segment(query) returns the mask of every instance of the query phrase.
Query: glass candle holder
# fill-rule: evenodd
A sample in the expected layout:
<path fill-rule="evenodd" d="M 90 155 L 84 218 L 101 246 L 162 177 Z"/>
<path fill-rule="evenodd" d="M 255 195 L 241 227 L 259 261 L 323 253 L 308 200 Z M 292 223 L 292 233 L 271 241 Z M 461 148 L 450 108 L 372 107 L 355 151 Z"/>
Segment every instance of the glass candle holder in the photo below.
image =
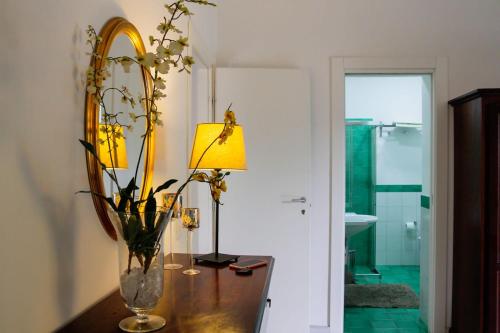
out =
<path fill-rule="evenodd" d="M 171 219 L 178 219 L 181 217 L 182 209 L 182 196 L 178 195 L 176 199 L 176 193 L 166 193 L 162 195 L 163 206 L 169 209 L 173 203 Z M 179 269 L 183 267 L 183 265 L 175 262 L 174 252 L 173 247 L 173 234 L 174 230 L 173 223 L 169 223 L 169 240 L 168 245 L 170 261 L 169 263 L 164 264 L 164 269 L 169 270 L 174 270 Z"/>
<path fill-rule="evenodd" d="M 182 211 L 182 218 L 181 216 L 183 227 L 187 228 L 187 249 L 190 266 L 190 268 L 182 272 L 183 274 L 188 275 L 197 275 L 201 271 L 194 269 L 194 260 L 192 250 L 192 235 L 195 229 L 199 228 L 199 208 L 183 208 Z"/>

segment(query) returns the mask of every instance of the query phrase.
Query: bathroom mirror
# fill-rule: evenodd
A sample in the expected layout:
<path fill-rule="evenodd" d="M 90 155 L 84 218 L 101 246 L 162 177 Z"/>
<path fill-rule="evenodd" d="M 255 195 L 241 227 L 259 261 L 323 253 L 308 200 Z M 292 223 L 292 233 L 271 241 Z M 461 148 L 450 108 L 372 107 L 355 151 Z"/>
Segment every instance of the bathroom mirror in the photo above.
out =
<path fill-rule="evenodd" d="M 150 188 L 153 174 L 154 150 L 154 128 L 150 135 L 144 136 L 149 117 L 138 117 L 134 123 L 129 116 L 131 112 L 138 115 L 144 115 L 144 111 L 139 104 L 132 108 L 131 104 L 122 102 L 122 93 L 111 87 L 118 88 L 126 86 L 131 96 L 137 101 L 139 96 L 148 96 L 152 85 L 149 73 L 137 64 L 132 64 L 127 74 L 120 63 L 111 63 L 109 69 L 110 76 L 104 81 L 102 91 L 108 89 L 103 99 L 107 114 L 116 115 L 111 124 L 104 116 L 105 112 L 102 106 L 95 103 L 92 97 L 87 91 L 85 117 L 85 140 L 94 146 L 102 162 L 109 167 L 108 171 L 112 171 L 111 166 L 115 167 L 116 178 L 121 187 L 125 187 L 132 178 L 136 175 L 136 184 L 141 186 L 135 193 L 136 197 L 145 198 Z M 107 57 L 118 57 L 127 56 L 131 58 L 146 53 L 145 48 L 140 35 L 136 28 L 124 18 L 113 18 L 105 24 L 99 35 L 103 39 L 97 50 L 101 60 Z M 108 214 L 107 202 L 102 196 L 112 198 L 119 192 L 117 187 L 107 173 L 103 171 L 96 158 L 87 152 L 87 165 L 90 188 L 94 204 L 101 223 L 108 235 L 116 241 L 116 234 Z M 107 144 L 103 144 L 103 140 L 113 127 L 113 132 L 122 134 L 113 140 L 117 145 L 111 150 Z M 96 66 L 100 66 L 100 61 L 96 60 Z M 110 150 L 113 154 L 113 158 L 110 157 Z M 132 125 L 131 129 L 124 125 Z M 141 153 L 144 138 L 144 147 Z"/>

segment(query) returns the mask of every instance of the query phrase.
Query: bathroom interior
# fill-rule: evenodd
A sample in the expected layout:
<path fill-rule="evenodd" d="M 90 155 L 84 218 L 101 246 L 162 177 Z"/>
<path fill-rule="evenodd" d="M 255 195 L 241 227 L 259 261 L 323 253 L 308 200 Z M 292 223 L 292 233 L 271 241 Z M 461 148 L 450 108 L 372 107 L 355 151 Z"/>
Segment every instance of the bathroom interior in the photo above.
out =
<path fill-rule="evenodd" d="M 346 114 L 345 126 L 346 144 L 346 198 L 345 202 L 346 244 L 345 305 L 344 332 L 354 333 L 389 332 L 427 332 L 428 304 L 428 248 L 430 214 L 431 162 L 431 130 L 432 74 L 352 74 L 345 77 L 346 94 L 345 98 Z"/>

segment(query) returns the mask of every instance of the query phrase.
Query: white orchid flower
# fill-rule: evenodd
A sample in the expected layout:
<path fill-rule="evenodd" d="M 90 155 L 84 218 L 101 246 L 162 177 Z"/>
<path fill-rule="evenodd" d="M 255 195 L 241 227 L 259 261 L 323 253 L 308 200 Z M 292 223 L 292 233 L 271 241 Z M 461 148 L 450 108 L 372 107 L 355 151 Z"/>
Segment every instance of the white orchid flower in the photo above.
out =
<path fill-rule="evenodd" d="M 155 89 L 153 93 L 153 99 L 159 99 L 167 96 L 164 93 L 157 89 Z"/>
<path fill-rule="evenodd" d="M 180 43 L 178 41 L 174 41 L 170 43 L 169 48 L 171 54 L 174 55 L 178 55 L 182 53 L 184 48 L 184 46 Z"/>
<path fill-rule="evenodd" d="M 157 30 L 161 32 L 161 33 L 165 33 L 168 29 L 168 24 L 163 22 L 161 23 L 157 26 Z"/>
<path fill-rule="evenodd" d="M 177 42 L 186 47 L 190 45 L 188 43 L 188 39 L 187 37 L 183 37 L 181 36 L 177 41 Z"/>
<path fill-rule="evenodd" d="M 159 45 L 156 50 L 159 57 L 162 58 L 167 58 L 171 56 L 171 52 L 167 47 L 166 49 L 163 45 Z"/>
<path fill-rule="evenodd" d="M 166 88 L 165 81 L 163 78 L 159 77 L 154 81 L 155 86 L 160 89 L 164 89 Z"/>
<path fill-rule="evenodd" d="M 120 60 L 120 62 L 122 66 L 125 73 L 130 73 L 130 70 L 131 66 L 134 62 L 130 59 L 127 57 L 122 57 Z"/>
<path fill-rule="evenodd" d="M 146 67 L 154 67 L 155 63 L 155 57 L 156 57 L 154 53 L 149 52 L 142 55 L 137 56 L 137 59 L 140 64 Z"/>
<path fill-rule="evenodd" d="M 195 62 L 193 57 L 189 56 L 185 56 L 182 61 L 184 66 L 191 67 Z"/>
<path fill-rule="evenodd" d="M 157 70 L 162 74 L 166 74 L 168 73 L 170 69 L 170 65 L 169 65 L 168 61 L 165 61 L 161 62 L 157 62 L 155 65 L 156 70 Z"/>

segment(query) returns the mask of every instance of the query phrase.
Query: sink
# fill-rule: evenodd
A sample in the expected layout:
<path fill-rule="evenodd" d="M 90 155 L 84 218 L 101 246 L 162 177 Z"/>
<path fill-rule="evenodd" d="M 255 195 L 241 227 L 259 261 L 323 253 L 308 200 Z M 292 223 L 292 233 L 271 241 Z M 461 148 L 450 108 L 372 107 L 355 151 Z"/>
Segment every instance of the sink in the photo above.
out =
<path fill-rule="evenodd" d="M 367 229 L 377 222 L 378 218 L 376 216 L 356 214 L 357 213 L 345 213 L 345 218 L 346 236 L 347 238 L 357 234 Z"/>

